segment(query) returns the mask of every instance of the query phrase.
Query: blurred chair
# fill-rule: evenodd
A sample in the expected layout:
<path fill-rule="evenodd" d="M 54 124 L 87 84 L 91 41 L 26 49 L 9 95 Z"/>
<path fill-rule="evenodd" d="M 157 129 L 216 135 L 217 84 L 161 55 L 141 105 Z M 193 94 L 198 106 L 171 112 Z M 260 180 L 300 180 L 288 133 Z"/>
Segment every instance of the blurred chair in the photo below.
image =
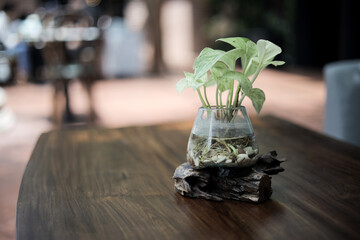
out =
<path fill-rule="evenodd" d="M 330 63 L 324 66 L 324 70 L 327 92 L 327 96 L 325 108 L 325 115 L 324 132 L 331 136 L 358 146 L 360 146 L 360 60 L 351 60 L 347 61 L 342 61 Z"/>
<path fill-rule="evenodd" d="M 96 116 L 92 94 L 92 89 L 94 82 L 101 77 L 100 59 L 101 45 L 102 47 L 100 29 L 93 27 L 93 21 L 91 17 L 83 13 L 68 13 L 64 14 L 61 12 L 54 17 L 51 28 L 53 31 L 53 37 L 49 40 L 45 41 L 45 46 L 43 49 L 43 54 L 45 62 L 45 75 L 50 80 L 54 87 L 53 114 L 53 120 L 56 125 L 60 125 L 62 121 L 71 122 L 77 121 L 70 107 L 69 84 L 72 79 L 79 79 L 87 93 L 89 105 L 89 112 L 87 121 L 91 123 L 95 121 Z M 61 95 L 65 96 L 65 112 L 62 105 Z"/>

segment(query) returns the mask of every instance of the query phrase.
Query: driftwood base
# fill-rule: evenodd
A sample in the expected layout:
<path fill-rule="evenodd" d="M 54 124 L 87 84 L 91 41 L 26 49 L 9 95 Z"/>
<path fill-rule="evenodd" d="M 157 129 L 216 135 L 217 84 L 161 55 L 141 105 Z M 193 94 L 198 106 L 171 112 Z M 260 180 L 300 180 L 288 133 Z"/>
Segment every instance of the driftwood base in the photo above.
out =
<path fill-rule="evenodd" d="M 256 165 L 248 168 L 215 168 L 193 169 L 188 163 L 184 163 L 177 167 L 173 177 L 175 180 L 175 187 L 178 193 L 186 197 L 203 198 L 210 200 L 221 201 L 224 199 L 230 199 L 257 203 L 262 202 L 270 198 L 272 193 L 271 184 L 271 179 L 270 175 L 274 175 L 285 170 L 279 165 L 286 160 L 277 158 L 276 150 L 271 152 L 257 156 L 258 159 Z"/>

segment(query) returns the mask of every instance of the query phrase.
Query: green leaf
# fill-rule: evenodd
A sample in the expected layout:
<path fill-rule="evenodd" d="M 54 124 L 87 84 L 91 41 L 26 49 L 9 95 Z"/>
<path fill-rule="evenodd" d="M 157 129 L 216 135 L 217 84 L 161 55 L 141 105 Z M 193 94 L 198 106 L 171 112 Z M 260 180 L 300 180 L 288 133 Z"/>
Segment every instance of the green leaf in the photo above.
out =
<path fill-rule="evenodd" d="M 184 78 L 180 80 L 176 83 L 176 89 L 179 95 L 184 89 L 185 89 L 189 87 L 190 87 L 188 83 L 188 79 L 186 78 Z"/>
<path fill-rule="evenodd" d="M 270 62 L 266 62 L 261 65 L 261 70 L 265 69 L 268 65 L 280 66 L 281 65 L 285 64 L 285 62 L 283 61 L 272 61 Z"/>
<path fill-rule="evenodd" d="M 215 78 L 214 78 L 210 75 L 207 81 L 205 82 L 204 87 L 209 87 L 217 84 L 217 82 Z"/>
<path fill-rule="evenodd" d="M 238 49 L 246 49 L 246 45 L 248 41 L 251 41 L 247 38 L 239 37 L 232 37 L 230 38 L 222 38 L 215 40 L 217 41 L 221 41 L 229 44 Z"/>
<path fill-rule="evenodd" d="M 252 59 L 253 62 L 256 63 L 258 67 L 254 73 L 256 74 L 255 78 L 254 77 L 253 82 L 257 76 L 259 73 L 261 71 L 271 64 L 276 66 L 279 65 L 283 64 L 285 62 L 279 61 L 273 61 L 274 57 L 279 54 L 281 53 L 281 48 L 273 43 L 269 41 L 260 39 L 257 43 L 256 47 L 258 52 L 257 56 Z"/>
<path fill-rule="evenodd" d="M 194 78 L 194 74 L 192 73 L 184 72 L 185 76 L 186 77 L 182 79 L 177 82 L 176 87 L 178 93 L 181 93 L 184 89 L 192 87 L 194 91 L 207 83 L 207 74 L 205 74 L 199 78 L 197 79 Z"/>
<path fill-rule="evenodd" d="M 218 83 L 218 89 L 220 92 L 224 92 L 231 89 L 234 83 L 234 81 L 230 79 L 223 78 L 221 81 L 221 82 Z"/>
<path fill-rule="evenodd" d="M 231 71 L 232 70 L 229 70 L 223 62 L 217 62 L 210 70 L 210 78 L 213 78 L 209 81 L 215 81 L 217 85 L 220 92 L 223 92 L 230 89 L 233 85 L 233 79 L 229 78 L 230 77 L 225 77 L 227 73 Z"/>
<path fill-rule="evenodd" d="M 247 67 L 243 71 L 245 76 L 249 77 L 249 76 L 253 75 L 256 71 L 258 67 L 259 63 L 258 58 L 255 56 L 248 58 L 250 59 L 248 63 L 247 62 Z"/>
<path fill-rule="evenodd" d="M 230 71 L 224 75 L 225 78 L 234 79 L 238 81 L 242 89 L 245 94 L 251 90 L 252 89 L 252 85 L 251 82 L 243 73 L 235 71 Z"/>
<path fill-rule="evenodd" d="M 220 41 L 225 42 L 235 47 L 235 49 L 228 52 L 230 52 L 236 50 L 238 55 L 236 59 L 240 57 L 241 57 L 241 65 L 246 76 L 249 76 L 255 73 L 257 66 L 251 64 L 251 59 L 256 56 L 257 52 L 257 47 L 255 43 L 250 40 L 246 38 L 236 37 L 232 37 L 234 38 L 221 38 L 215 41 Z M 235 70 L 235 65 L 233 69 L 227 64 L 231 70 Z"/>
<path fill-rule="evenodd" d="M 230 78 L 225 77 L 225 75 L 224 75 L 220 78 L 218 78 L 217 85 L 218 89 L 220 92 L 224 92 L 232 88 L 234 84 L 234 80 Z"/>
<path fill-rule="evenodd" d="M 218 61 L 224 62 L 227 66 L 228 66 L 230 70 L 235 70 L 236 64 L 237 59 L 241 57 L 244 53 L 244 50 L 240 49 L 233 49 L 229 51 Z"/>
<path fill-rule="evenodd" d="M 207 81 L 207 73 L 205 73 L 205 74 L 198 78 L 196 78 L 195 79 L 194 74 L 190 74 L 192 75 L 189 79 L 189 83 L 191 87 L 195 90 L 200 88 L 200 87 L 205 85 Z"/>
<path fill-rule="evenodd" d="M 255 43 L 251 41 L 248 41 L 246 44 L 245 54 L 243 55 L 241 59 L 241 63 L 243 70 L 244 73 L 247 77 L 255 73 L 256 69 L 257 69 L 257 65 L 254 64 L 254 59 L 257 55 L 257 47 Z"/>
<path fill-rule="evenodd" d="M 224 75 L 229 71 L 229 70 L 223 62 L 218 62 L 211 68 L 210 69 L 210 76 L 214 78 L 217 81 L 215 82 L 219 82 L 223 76 Z"/>
<path fill-rule="evenodd" d="M 272 61 L 276 55 L 280 54 L 282 50 L 281 49 L 280 47 L 269 41 L 260 39 L 257 43 L 258 57 L 261 64 L 266 63 L 264 62 L 268 63 Z"/>
<path fill-rule="evenodd" d="M 193 73 L 185 72 L 184 73 L 185 77 L 189 79 L 192 78 L 193 78 Z"/>
<path fill-rule="evenodd" d="M 285 64 L 285 62 L 283 61 L 273 61 L 269 63 L 275 66 L 279 66 Z"/>
<path fill-rule="evenodd" d="M 200 53 L 198 57 L 195 60 L 193 68 L 195 70 L 194 77 L 195 79 L 199 78 L 209 71 L 212 66 L 226 54 L 227 53 L 221 50 L 216 50 L 209 48 L 204 48 Z"/>
<path fill-rule="evenodd" d="M 250 98 L 255 109 L 258 115 L 260 112 L 262 107 L 265 100 L 265 95 L 263 91 L 261 89 L 257 88 L 252 88 L 246 95 Z"/>

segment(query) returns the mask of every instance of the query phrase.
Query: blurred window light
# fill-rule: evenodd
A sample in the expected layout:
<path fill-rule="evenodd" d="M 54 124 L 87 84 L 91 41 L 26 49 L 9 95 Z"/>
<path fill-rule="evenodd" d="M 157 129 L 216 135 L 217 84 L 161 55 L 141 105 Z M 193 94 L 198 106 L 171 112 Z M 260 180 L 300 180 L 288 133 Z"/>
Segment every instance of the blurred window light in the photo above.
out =
<path fill-rule="evenodd" d="M 130 30 L 128 26 L 124 23 L 124 19 L 118 17 L 114 17 L 110 27 L 104 31 L 104 46 L 102 52 L 102 71 L 105 77 L 109 78 L 119 76 L 135 76 L 143 71 L 143 66 L 146 66 L 141 62 L 145 59 L 140 58 L 143 56 L 143 52 L 141 52 L 141 47 L 144 41 L 141 31 L 136 31 Z"/>
<path fill-rule="evenodd" d="M 16 46 L 19 42 L 19 38 L 17 34 L 12 33 L 8 33 L 8 34 L 4 40 L 4 42 L 5 46 L 9 49 L 12 49 L 16 47 Z"/>
<path fill-rule="evenodd" d="M 64 28 L 56 28 L 54 32 L 54 39 L 58 41 L 61 41 L 66 39 L 66 37 L 68 29 Z"/>
<path fill-rule="evenodd" d="M 54 36 L 55 40 L 60 41 L 80 41 L 84 40 L 87 41 L 91 41 L 95 40 L 100 36 L 100 32 L 98 28 L 94 27 L 85 28 L 81 27 L 82 28 L 72 27 L 62 27 L 55 29 Z"/>
<path fill-rule="evenodd" d="M 134 0 L 135 1 L 131 1 L 127 4 L 124 12 L 126 25 L 132 30 L 137 31 L 141 31 L 145 26 L 149 14 L 146 6 L 144 1 Z"/>
<path fill-rule="evenodd" d="M 82 39 L 86 41 L 93 41 L 100 37 L 100 32 L 98 28 L 94 27 L 91 27 L 83 29 L 82 34 Z"/>
<path fill-rule="evenodd" d="M 41 34 L 40 40 L 41 40 L 45 42 L 49 41 L 53 41 L 54 40 L 55 32 L 55 28 L 53 27 L 46 27 L 43 31 L 42 36 Z"/>
<path fill-rule="evenodd" d="M 109 28 L 110 27 L 112 22 L 112 18 L 111 17 L 107 15 L 105 15 L 101 16 L 98 20 L 97 25 L 99 28 L 104 30 Z"/>
<path fill-rule="evenodd" d="M 43 29 L 42 30 L 42 25 L 40 17 L 38 14 L 31 14 L 20 24 L 19 29 L 19 33 L 23 39 L 28 40 L 35 40 L 35 41 L 39 39 Z"/>
<path fill-rule="evenodd" d="M 162 21 L 161 23 L 163 31 L 162 30 L 163 44 L 163 55 L 164 59 L 169 67 L 175 69 L 183 69 L 187 67 L 194 59 L 193 32 L 193 9 L 190 1 L 172 0 L 173 1 L 168 1 L 164 4 L 161 12 L 162 16 Z"/>
<path fill-rule="evenodd" d="M 0 82 L 6 82 L 10 79 L 11 75 L 10 63 L 6 56 L 2 56 L 0 55 Z"/>

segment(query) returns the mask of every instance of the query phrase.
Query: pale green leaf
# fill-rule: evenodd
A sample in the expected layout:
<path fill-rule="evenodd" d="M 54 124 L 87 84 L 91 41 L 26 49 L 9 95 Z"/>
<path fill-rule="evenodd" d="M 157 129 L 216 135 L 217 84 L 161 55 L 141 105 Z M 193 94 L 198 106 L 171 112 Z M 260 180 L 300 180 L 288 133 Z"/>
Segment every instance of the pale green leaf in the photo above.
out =
<path fill-rule="evenodd" d="M 250 98 L 255 109 L 258 115 L 260 112 L 262 107 L 265 100 L 265 95 L 263 91 L 261 89 L 257 88 L 252 88 L 246 95 Z"/>
<path fill-rule="evenodd" d="M 222 78 L 220 82 L 218 84 L 217 83 L 218 89 L 220 92 L 224 92 L 231 89 L 234 83 L 234 80 L 227 78 Z"/>
<path fill-rule="evenodd" d="M 203 86 L 208 87 L 215 85 L 217 85 L 217 79 L 213 76 L 215 75 L 210 74 L 208 80 L 208 82 Z"/>
<path fill-rule="evenodd" d="M 217 62 L 210 70 L 210 76 L 211 76 L 217 81 L 215 82 L 219 82 L 223 76 L 224 75 L 228 72 L 230 71 L 223 62 Z"/>
<path fill-rule="evenodd" d="M 269 41 L 260 39 L 259 41 L 258 39 L 257 46 L 259 62 L 262 64 L 266 62 L 271 62 L 274 58 L 276 55 L 280 54 L 282 50 L 281 49 L 280 47 Z"/>
<path fill-rule="evenodd" d="M 246 75 L 247 76 L 249 76 L 253 74 L 256 70 L 257 66 L 249 65 L 251 58 L 255 57 L 257 52 L 257 47 L 255 43 L 250 40 L 246 38 L 236 37 L 232 37 L 234 38 L 223 38 L 216 40 L 219 41 L 225 42 L 231 45 L 236 48 L 233 50 L 228 51 L 230 52 L 236 50 L 236 54 L 237 54 L 236 58 L 237 60 L 240 56 L 241 58 L 241 65 Z M 229 64 L 227 64 L 231 70 L 232 70 L 236 69 L 234 64 L 234 68 L 231 68 Z M 249 69 L 246 72 L 245 71 L 245 69 Z"/>
<path fill-rule="evenodd" d="M 246 43 L 251 40 L 248 40 L 250 39 L 239 37 L 232 37 L 230 38 L 222 38 L 215 40 L 217 41 L 221 41 L 229 44 L 238 49 L 246 49 Z"/>
<path fill-rule="evenodd" d="M 209 87 L 217 84 L 217 82 L 215 78 L 210 75 L 208 79 L 205 83 L 204 85 L 205 87 Z"/>
<path fill-rule="evenodd" d="M 179 93 L 183 91 L 185 88 L 189 88 L 190 87 L 194 89 L 195 90 L 206 84 L 207 80 L 207 74 L 205 74 L 199 78 L 197 79 L 194 78 L 194 73 L 184 72 L 185 76 L 186 77 L 182 79 L 177 82 L 176 87 Z"/>
<path fill-rule="evenodd" d="M 221 50 L 216 50 L 209 48 L 204 48 L 200 53 L 198 57 L 195 60 L 193 68 L 195 70 L 194 77 L 196 79 L 202 76 L 219 60 L 227 53 Z"/>
<path fill-rule="evenodd" d="M 242 56 L 241 57 L 241 65 L 243 69 L 244 74 L 247 76 L 253 75 L 256 70 L 257 66 L 258 65 L 254 66 L 254 64 L 253 57 L 254 59 L 257 55 L 257 47 L 255 43 L 251 41 L 248 41 L 246 44 L 245 54 Z"/>
<path fill-rule="evenodd" d="M 265 69 L 268 65 L 280 66 L 281 65 L 285 64 L 285 62 L 283 61 L 271 61 L 269 62 L 264 62 L 261 66 L 261 70 Z"/>
<path fill-rule="evenodd" d="M 215 81 L 218 87 L 219 92 L 223 92 L 230 89 L 233 85 L 233 79 L 226 77 L 225 77 L 227 73 L 231 71 L 232 70 L 229 70 L 223 62 L 217 62 L 210 70 L 210 77 L 212 78 L 211 81 Z"/>
<path fill-rule="evenodd" d="M 233 79 L 238 81 L 240 85 L 243 90 L 244 94 L 245 93 L 249 92 L 252 88 L 252 86 L 251 82 L 243 73 L 235 71 L 228 71 L 230 72 L 226 73 L 224 77 L 228 79 Z"/>
<path fill-rule="evenodd" d="M 179 94 L 185 89 L 190 87 L 188 81 L 188 79 L 186 78 L 184 78 L 180 80 L 176 83 L 176 89 Z"/>
<path fill-rule="evenodd" d="M 274 57 L 279 54 L 281 53 L 281 48 L 273 43 L 269 41 L 265 40 L 258 40 L 257 45 L 258 55 L 257 60 L 260 65 L 259 71 L 260 69 L 260 71 L 264 69 L 269 65 L 271 64 L 276 65 L 280 65 L 284 63 L 281 61 L 273 61 Z"/>
<path fill-rule="evenodd" d="M 217 62 L 217 64 L 216 62 L 212 68 L 210 68 L 210 75 L 214 76 L 216 80 L 222 79 L 221 78 L 222 76 L 229 71 L 229 70 L 223 62 Z"/>
<path fill-rule="evenodd" d="M 240 49 L 233 49 L 229 51 L 218 61 L 224 62 L 227 66 L 228 66 L 230 70 L 235 70 L 236 64 L 237 59 L 244 55 L 244 50 Z"/>
<path fill-rule="evenodd" d="M 258 58 L 255 56 L 253 57 L 251 57 L 249 63 L 248 61 L 247 66 L 245 70 L 243 70 L 245 76 L 248 77 L 252 75 L 256 72 L 257 68 L 258 68 L 259 62 Z"/>
<path fill-rule="evenodd" d="M 190 82 L 189 83 L 191 87 L 195 90 L 200 88 L 200 87 L 205 85 L 207 81 L 207 73 L 206 73 L 200 77 L 196 79 L 195 80 L 194 74 L 192 77 Z"/>
<path fill-rule="evenodd" d="M 185 72 L 184 73 L 185 77 L 188 78 L 193 78 L 194 73 L 193 75 L 193 73 Z"/>
<path fill-rule="evenodd" d="M 277 66 L 279 66 L 285 64 L 285 62 L 283 61 L 273 61 L 269 63 L 272 65 Z"/>

